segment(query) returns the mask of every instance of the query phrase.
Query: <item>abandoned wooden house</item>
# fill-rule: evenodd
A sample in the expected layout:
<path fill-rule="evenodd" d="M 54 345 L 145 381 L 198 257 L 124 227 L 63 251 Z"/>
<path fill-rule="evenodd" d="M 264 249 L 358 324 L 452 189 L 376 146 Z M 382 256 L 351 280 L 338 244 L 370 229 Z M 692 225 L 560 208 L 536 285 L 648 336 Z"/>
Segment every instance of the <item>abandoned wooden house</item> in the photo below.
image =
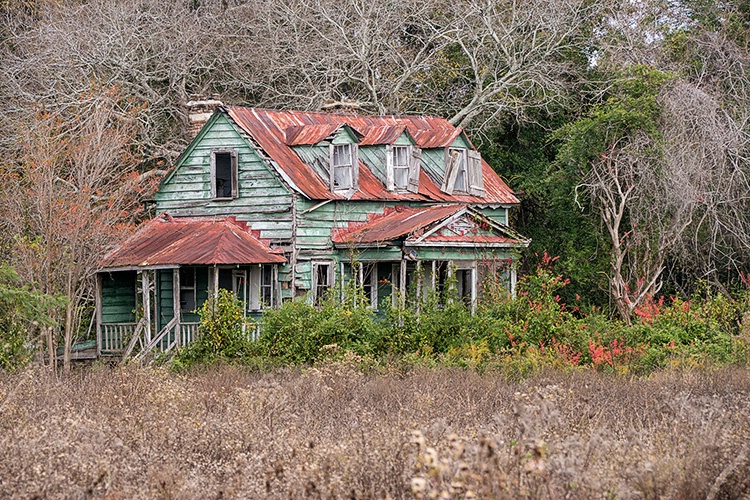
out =
<path fill-rule="evenodd" d="M 367 116 L 268 110 L 238 107 L 218 107 L 204 125 L 155 194 L 156 218 L 144 224 L 134 235 L 106 256 L 97 275 L 97 343 L 99 355 L 143 355 L 154 348 L 163 351 L 191 342 L 197 333 L 197 309 L 219 288 L 231 289 L 244 302 L 246 315 L 257 320 L 264 309 L 277 307 L 282 301 L 304 296 L 312 302 L 354 280 L 363 290 L 373 309 L 382 312 L 388 303 L 414 289 L 418 295 L 441 287 L 447 276 L 452 276 L 460 296 L 473 305 L 481 292 L 481 283 L 489 276 L 505 280 L 510 291 L 515 285 L 514 251 L 529 242 L 508 227 L 508 209 L 519 203 L 513 193 L 474 148 L 464 132 L 440 118 L 417 116 Z"/>

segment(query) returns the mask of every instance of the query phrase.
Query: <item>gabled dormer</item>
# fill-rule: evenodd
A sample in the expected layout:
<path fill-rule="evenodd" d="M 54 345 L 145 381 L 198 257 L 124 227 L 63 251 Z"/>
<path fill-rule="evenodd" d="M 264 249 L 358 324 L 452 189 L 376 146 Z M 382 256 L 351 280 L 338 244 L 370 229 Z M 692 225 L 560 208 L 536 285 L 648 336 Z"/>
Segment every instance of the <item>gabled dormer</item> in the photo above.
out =
<path fill-rule="evenodd" d="M 405 125 L 387 125 L 368 128 L 364 137 L 360 143 L 361 146 L 366 147 L 372 152 L 370 159 L 381 165 L 372 165 L 390 192 L 399 193 L 418 193 L 421 162 L 421 150 Z"/>
<path fill-rule="evenodd" d="M 285 141 L 288 146 L 292 146 L 295 151 L 300 157 L 312 160 L 319 174 L 326 180 L 332 193 L 352 193 L 359 188 L 359 171 L 358 144 L 364 135 L 346 123 L 340 124 L 329 123 L 320 125 L 308 125 L 288 127 L 285 131 Z"/>
<path fill-rule="evenodd" d="M 448 194 L 465 194 L 477 196 L 484 196 L 484 182 L 482 168 L 481 154 L 473 148 L 463 132 L 461 132 L 449 146 L 444 149 L 445 165 L 445 172 L 441 190 Z"/>

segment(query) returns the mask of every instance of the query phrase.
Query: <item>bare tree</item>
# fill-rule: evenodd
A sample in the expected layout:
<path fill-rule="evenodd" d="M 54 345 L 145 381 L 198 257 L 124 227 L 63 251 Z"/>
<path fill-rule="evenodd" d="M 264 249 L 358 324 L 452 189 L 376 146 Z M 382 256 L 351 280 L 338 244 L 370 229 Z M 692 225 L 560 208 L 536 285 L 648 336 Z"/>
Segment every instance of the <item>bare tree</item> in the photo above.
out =
<path fill-rule="evenodd" d="M 93 298 L 92 276 L 103 253 L 132 226 L 140 207 L 138 195 L 143 186 L 143 177 L 136 172 L 136 159 L 129 153 L 133 134 L 133 118 L 127 104 L 116 92 L 107 91 L 81 96 L 83 112 L 71 117 L 40 111 L 23 132 L 22 155 L 16 159 L 8 159 L 3 166 L 3 186 L 0 192 L 0 207 L 3 230 L 10 243 L 9 261 L 15 267 L 22 279 L 44 294 L 65 296 L 68 300 L 62 309 L 49 311 L 49 315 L 61 325 L 64 342 L 64 365 L 67 372 L 70 367 L 70 349 L 87 305 Z M 50 363 L 55 364 L 56 330 L 47 329 Z"/>

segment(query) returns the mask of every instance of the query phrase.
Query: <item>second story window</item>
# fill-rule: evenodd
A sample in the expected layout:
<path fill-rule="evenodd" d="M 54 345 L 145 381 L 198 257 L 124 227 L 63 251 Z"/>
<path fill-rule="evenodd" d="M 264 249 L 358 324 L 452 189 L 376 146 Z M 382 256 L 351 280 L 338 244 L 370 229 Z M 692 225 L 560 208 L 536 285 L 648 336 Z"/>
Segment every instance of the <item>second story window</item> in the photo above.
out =
<path fill-rule="evenodd" d="M 331 184 L 332 190 L 344 190 L 356 188 L 358 180 L 357 163 L 357 147 L 353 144 L 346 144 L 342 145 L 331 145 Z"/>
<path fill-rule="evenodd" d="M 394 182 L 394 189 L 407 189 L 409 178 L 410 158 L 408 146 L 394 146 L 391 151 L 392 159 Z"/>
<path fill-rule="evenodd" d="M 211 151 L 211 161 L 210 165 L 211 169 L 211 198 L 220 200 L 235 199 L 238 195 L 238 160 L 237 151 L 233 149 L 216 149 Z"/>
<path fill-rule="evenodd" d="M 441 190 L 449 194 L 453 194 L 455 190 L 456 194 L 470 194 L 476 196 L 484 196 L 484 187 L 481 156 L 477 151 L 469 150 L 462 148 L 448 148 L 446 152 L 444 181 Z"/>

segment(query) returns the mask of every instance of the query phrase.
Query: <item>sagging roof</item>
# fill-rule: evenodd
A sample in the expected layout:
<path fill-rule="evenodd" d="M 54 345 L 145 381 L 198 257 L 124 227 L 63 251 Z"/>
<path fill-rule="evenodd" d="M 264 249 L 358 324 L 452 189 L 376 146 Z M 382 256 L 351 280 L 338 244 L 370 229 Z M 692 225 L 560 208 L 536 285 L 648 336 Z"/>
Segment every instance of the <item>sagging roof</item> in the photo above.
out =
<path fill-rule="evenodd" d="M 443 206 L 420 208 L 408 208 L 398 206 L 391 211 L 386 211 L 384 215 L 372 219 L 365 224 L 353 225 L 346 229 L 333 230 L 332 241 L 336 243 L 371 243 L 384 242 L 399 239 L 411 234 L 416 231 L 422 230 L 425 226 L 446 218 L 465 208 L 458 205 Z"/>
<path fill-rule="evenodd" d="M 335 229 L 332 233 L 332 240 L 336 246 L 386 244 L 402 239 L 407 246 L 491 246 L 518 247 L 527 246 L 529 241 L 502 225 L 492 222 L 462 205 L 444 205 L 428 207 L 408 207 L 398 206 L 387 210 L 381 215 L 372 216 L 367 222 L 350 224 L 347 228 Z M 493 229 L 494 233 L 487 234 L 480 231 L 473 221 L 477 217 Z M 459 220 L 465 220 L 469 230 L 464 225 L 464 230 L 458 234 L 449 226 Z"/>
<path fill-rule="evenodd" d="M 282 176 L 294 188 L 310 199 L 320 200 L 337 199 L 425 201 L 498 205 L 514 205 L 520 203 L 505 183 L 486 161 L 482 160 L 482 172 L 484 180 L 484 197 L 458 194 L 448 195 L 440 190 L 440 179 L 433 179 L 422 169 L 417 193 L 397 193 L 389 191 L 382 181 L 373 173 L 372 168 L 359 157 L 359 188 L 353 193 L 332 192 L 326 179 L 322 178 L 311 165 L 306 164 L 296 153 L 292 145 L 310 144 L 314 139 L 323 140 L 344 124 L 363 135 L 360 146 L 393 143 L 405 127 L 420 149 L 443 148 L 449 146 L 463 131 L 441 118 L 421 116 L 366 116 L 271 110 L 230 106 L 223 109 L 234 122 L 257 143 L 270 158 Z"/>
<path fill-rule="evenodd" d="M 174 218 L 165 213 L 142 225 L 136 233 L 103 259 L 100 266 L 102 270 L 111 270 L 124 268 L 193 265 L 222 265 L 282 263 L 286 262 L 280 249 L 273 249 L 254 235 L 249 227 L 233 218 Z"/>

